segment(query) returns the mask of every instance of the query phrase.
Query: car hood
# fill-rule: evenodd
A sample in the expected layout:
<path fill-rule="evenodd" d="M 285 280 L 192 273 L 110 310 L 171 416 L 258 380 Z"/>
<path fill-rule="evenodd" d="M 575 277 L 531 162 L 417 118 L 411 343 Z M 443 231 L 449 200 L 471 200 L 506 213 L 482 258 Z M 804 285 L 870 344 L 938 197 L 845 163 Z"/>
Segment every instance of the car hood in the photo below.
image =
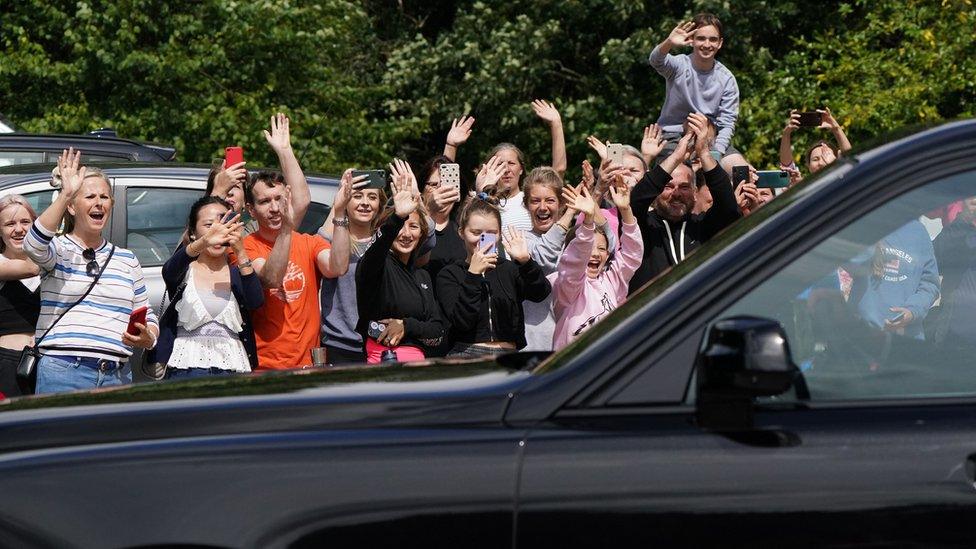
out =
<path fill-rule="evenodd" d="M 144 384 L 80 392 L 10 399 L 0 406 L 0 453 L 58 446 L 195 436 L 213 436 L 306 430 L 376 428 L 435 428 L 456 425 L 499 424 L 512 394 L 532 375 L 491 361 L 440 361 L 408 366 L 401 365 L 303 370 Z"/>

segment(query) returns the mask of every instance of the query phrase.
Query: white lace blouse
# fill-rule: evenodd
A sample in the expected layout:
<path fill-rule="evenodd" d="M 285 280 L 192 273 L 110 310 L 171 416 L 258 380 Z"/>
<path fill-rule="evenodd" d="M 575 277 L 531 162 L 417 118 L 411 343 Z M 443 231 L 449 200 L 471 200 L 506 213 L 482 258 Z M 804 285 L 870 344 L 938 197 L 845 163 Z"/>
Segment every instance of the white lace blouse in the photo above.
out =
<path fill-rule="evenodd" d="M 168 367 L 180 369 L 197 368 L 211 368 L 239 372 L 249 372 L 250 366 L 245 349 L 237 334 L 243 329 L 243 320 L 236 300 L 229 288 L 225 291 L 200 291 L 196 286 L 193 279 L 194 268 L 189 268 L 186 275 L 186 286 L 181 299 L 175 306 L 178 317 L 178 329 L 171 356 L 167 363 Z"/>

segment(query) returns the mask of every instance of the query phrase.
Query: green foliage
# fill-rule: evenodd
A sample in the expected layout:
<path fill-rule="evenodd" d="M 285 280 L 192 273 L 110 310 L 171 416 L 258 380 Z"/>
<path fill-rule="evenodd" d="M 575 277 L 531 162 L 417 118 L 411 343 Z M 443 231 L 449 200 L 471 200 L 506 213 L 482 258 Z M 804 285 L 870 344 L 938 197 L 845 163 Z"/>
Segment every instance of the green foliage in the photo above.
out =
<path fill-rule="evenodd" d="M 0 62 L 0 90 L 6 115 L 27 131 L 84 132 L 99 126 L 112 126 L 123 136 L 176 144 L 181 159 L 206 162 L 221 156 L 224 145 L 241 144 L 252 165 L 273 164 L 275 159 L 262 134 L 272 114 L 280 109 L 292 116 L 293 142 L 297 151 L 307 150 L 304 163 L 320 170 L 340 171 L 351 158 L 376 166 L 389 159 L 393 144 L 419 136 L 420 125 L 406 116 L 393 123 L 381 115 L 382 102 L 388 94 L 381 85 L 382 60 L 371 44 L 367 13 L 355 3 L 338 0 L 285 2 L 214 0 L 202 3 L 129 0 L 117 2 L 51 2 L 36 0 L 7 8 L 0 24 L 2 55 Z"/>
<path fill-rule="evenodd" d="M 725 22 L 725 43 L 718 58 L 736 74 L 743 102 L 734 142 L 759 167 L 776 162 L 779 136 L 789 110 L 829 106 L 856 144 L 901 126 L 974 115 L 974 33 L 976 13 L 971 0 L 848 0 L 844 2 L 719 0 L 635 2 L 626 0 L 541 0 L 520 4 L 478 0 L 391 1 L 377 0 L 194 1 L 124 0 L 118 2 L 25 0 L 6 7 L 0 25 L 0 91 L 4 114 L 26 131 L 83 132 L 102 125 L 116 127 L 120 135 L 175 144 L 182 160 L 208 162 L 227 144 L 241 144 L 253 164 L 275 163 L 261 133 L 273 111 L 283 108 L 292 118 L 296 150 L 308 149 L 303 162 L 312 169 L 336 172 L 349 165 L 381 166 L 394 154 L 406 154 L 415 164 L 440 151 L 450 119 L 469 112 L 478 119 L 472 139 L 461 149 L 460 160 L 471 169 L 494 143 L 511 140 L 525 150 L 533 166 L 550 162 L 548 128 L 533 115 L 528 103 L 537 97 L 553 101 L 562 112 L 573 179 L 588 150 L 583 141 L 588 134 L 638 145 L 642 128 L 657 118 L 664 95 L 664 80 L 647 65 L 648 52 L 680 21 L 699 11 L 713 11 Z M 822 134 L 814 129 L 795 133 L 796 153 Z"/>

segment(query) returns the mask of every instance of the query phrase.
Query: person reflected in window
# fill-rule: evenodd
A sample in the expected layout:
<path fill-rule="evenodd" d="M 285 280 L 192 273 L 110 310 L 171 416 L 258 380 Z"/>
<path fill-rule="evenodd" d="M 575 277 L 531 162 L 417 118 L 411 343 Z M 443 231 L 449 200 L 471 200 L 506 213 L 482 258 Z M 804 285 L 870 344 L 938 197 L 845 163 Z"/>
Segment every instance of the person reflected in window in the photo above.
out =
<path fill-rule="evenodd" d="M 938 313 L 933 319 L 932 332 L 937 343 L 956 348 L 969 348 L 976 347 L 976 195 L 962 200 L 962 209 L 952 222 L 937 236 L 933 243 L 935 255 L 942 277 L 942 297 Z"/>

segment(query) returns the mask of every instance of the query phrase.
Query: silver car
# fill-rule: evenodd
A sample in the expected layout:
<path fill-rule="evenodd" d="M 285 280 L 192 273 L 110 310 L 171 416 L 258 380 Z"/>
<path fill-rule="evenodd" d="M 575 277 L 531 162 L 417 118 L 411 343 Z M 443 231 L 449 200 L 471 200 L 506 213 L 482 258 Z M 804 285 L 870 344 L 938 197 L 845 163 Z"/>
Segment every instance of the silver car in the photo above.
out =
<path fill-rule="evenodd" d="M 110 178 L 115 199 L 114 210 L 103 235 L 116 245 L 129 249 L 136 255 L 142 265 L 151 304 L 158 314 L 164 288 L 161 273 L 161 266 L 174 252 L 184 230 L 190 207 L 205 191 L 210 166 L 205 164 L 170 164 L 128 163 L 124 164 L 98 164 Z M 0 169 L 0 196 L 11 193 L 24 195 L 39 215 L 52 201 L 55 190 L 50 183 L 53 164 L 32 164 Z M 339 183 L 338 178 L 317 174 L 306 174 L 311 193 L 311 203 L 298 231 L 312 235 L 326 219 Z"/>

